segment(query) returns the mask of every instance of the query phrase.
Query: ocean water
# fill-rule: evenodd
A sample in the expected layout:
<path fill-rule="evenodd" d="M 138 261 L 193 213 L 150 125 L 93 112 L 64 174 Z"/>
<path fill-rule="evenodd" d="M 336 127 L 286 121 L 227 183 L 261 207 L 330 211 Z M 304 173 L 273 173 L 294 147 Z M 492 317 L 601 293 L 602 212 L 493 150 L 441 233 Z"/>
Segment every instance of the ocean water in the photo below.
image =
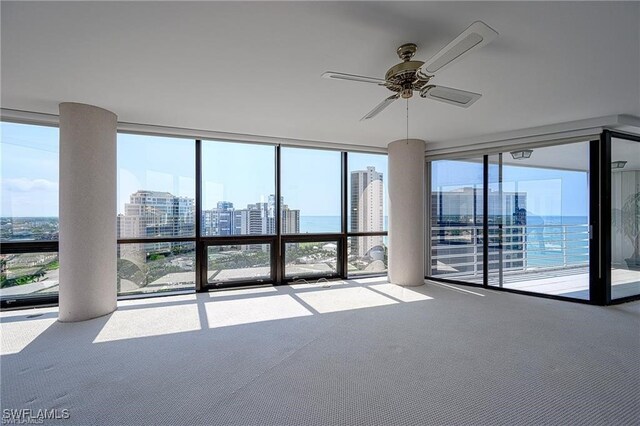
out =
<path fill-rule="evenodd" d="M 301 233 L 337 233 L 341 232 L 341 223 L 340 216 L 300 216 L 300 229 Z M 385 225 L 385 229 L 387 229 L 388 221 L 388 216 L 384 218 Z"/>
<path fill-rule="evenodd" d="M 527 267 L 556 267 L 586 265 L 589 259 L 589 237 L 588 216 L 527 216 L 526 251 Z"/>

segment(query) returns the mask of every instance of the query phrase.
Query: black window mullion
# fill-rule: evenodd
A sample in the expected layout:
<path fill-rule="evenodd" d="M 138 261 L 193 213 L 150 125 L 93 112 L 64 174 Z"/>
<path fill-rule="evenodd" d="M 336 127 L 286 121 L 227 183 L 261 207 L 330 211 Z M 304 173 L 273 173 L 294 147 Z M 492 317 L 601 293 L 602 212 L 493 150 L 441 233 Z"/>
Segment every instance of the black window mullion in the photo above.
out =
<path fill-rule="evenodd" d="M 281 146 L 279 145 L 275 147 L 275 202 L 274 213 L 275 239 L 273 248 L 276 256 L 271 258 L 275 260 L 272 264 L 272 273 L 274 284 L 281 284 L 284 276 L 284 245 L 282 242 L 281 215 L 282 215 L 281 208 Z"/>
<path fill-rule="evenodd" d="M 483 231 L 483 280 L 483 287 L 488 287 L 489 269 L 489 236 L 488 217 L 489 211 L 488 205 L 489 173 L 489 159 L 488 155 L 484 155 L 483 158 Z"/>
<path fill-rule="evenodd" d="M 347 220 L 348 214 L 348 187 L 349 183 L 348 170 L 348 156 L 347 152 L 342 152 L 341 155 L 341 222 L 341 234 L 340 243 L 338 246 L 338 273 L 343 279 L 347 279 L 348 265 L 348 239 L 347 235 L 348 231 L 348 224 Z"/>
<path fill-rule="evenodd" d="M 203 291 L 207 280 L 207 272 L 206 249 L 202 240 L 202 164 L 202 141 L 198 138 L 195 142 L 195 152 L 196 156 L 195 161 L 195 178 L 196 182 L 195 195 L 195 231 L 196 235 L 195 254 L 195 288 L 197 292 Z"/>
<path fill-rule="evenodd" d="M 25 253 L 48 252 L 55 252 L 59 251 L 59 241 L 32 241 L 26 242 L 22 241 L 18 242 L 5 241 L 0 244 L 0 254 L 20 254 Z"/>
<path fill-rule="evenodd" d="M 599 268 L 600 284 L 597 290 L 595 303 L 602 305 L 609 304 L 611 300 L 611 207 L 611 134 L 607 129 L 601 134 L 600 145 L 600 155 L 599 178 L 600 186 L 599 209 L 599 222 L 600 226 L 599 233 L 599 251 L 600 255 Z"/>

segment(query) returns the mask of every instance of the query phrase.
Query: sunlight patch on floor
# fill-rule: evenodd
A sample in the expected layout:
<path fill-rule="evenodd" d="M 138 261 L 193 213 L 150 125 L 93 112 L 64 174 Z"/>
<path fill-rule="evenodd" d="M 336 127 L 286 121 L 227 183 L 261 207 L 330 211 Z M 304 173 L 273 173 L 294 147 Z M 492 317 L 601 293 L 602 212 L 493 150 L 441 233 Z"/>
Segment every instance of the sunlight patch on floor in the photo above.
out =
<path fill-rule="evenodd" d="M 314 315 L 292 297 L 288 295 L 277 295 L 273 296 L 264 296 L 253 298 L 244 298 L 236 300 L 216 300 L 212 302 L 206 302 L 205 305 L 209 328 L 213 328 L 275 320 L 298 317 Z"/>
<path fill-rule="evenodd" d="M 403 302 L 411 302 L 429 300 L 434 299 L 431 297 L 411 289 L 393 284 L 387 283 L 385 284 L 381 284 L 369 285 L 368 288 L 378 291 Z"/>
<path fill-rule="evenodd" d="M 343 311 L 395 304 L 399 302 L 363 287 L 347 287 L 349 288 L 325 289 L 312 292 L 300 293 L 296 295 L 320 314 L 326 313 Z"/>
<path fill-rule="evenodd" d="M 117 310 L 111 315 L 95 339 L 94 343 L 171 334 L 199 330 L 201 330 L 197 303 L 172 306 L 155 306 L 142 308 Z"/>
<path fill-rule="evenodd" d="M 255 288 L 229 289 L 222 290 L 218 291 L 213 291 L 207 294 L 212 298 L 216 298 L 229 297 L 250 294 L 258 294 L 273 293 L 277 293 L 276 287 L 257 287 Z"/>
<path fill-rule="evenodd" d="M 35 318 L 24 321 L 8 322 L 3 321 L 0 325 L 0 354 L 5 355 L 18 353 L 39 337 L 44 332 L 53 324 L 57 321 L 57 315 L 53 318 L 49 318 L 39 319 Z"/>

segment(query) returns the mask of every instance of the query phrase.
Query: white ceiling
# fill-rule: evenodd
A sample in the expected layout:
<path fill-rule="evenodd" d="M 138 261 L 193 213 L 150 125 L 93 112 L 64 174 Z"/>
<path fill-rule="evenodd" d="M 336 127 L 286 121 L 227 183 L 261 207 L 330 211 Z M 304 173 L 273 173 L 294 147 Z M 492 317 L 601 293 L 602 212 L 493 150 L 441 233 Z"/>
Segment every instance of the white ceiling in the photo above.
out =
<path fill-rule="evenodd" d="M 113 2 L 1 2 L 1 107 L 56 114 L 58 102 L 68 101 L 90 103 L 116 112 L 120 121 L 257 135 L 378 146 L 406 136 L 405 106 L 400 100 L 374 119 L 361 123 L 359 119 L 390 93 L 380 86 L 323 79 L 319 76 L 327 70 L 380 77 L 399 60 L 394 51 L 401 43 L 414 42 L 420 47 L 415 59 L 426 60 L 476 20 L 482 20 L 501 33 L 496 41 L 435 76 L 433 83 L 481 93 L 485 96 L 467 110 L 415 97 L 409 101 L 409 136 L 439 143 L 488 134 L 613 114 L 640 115 L 640 2 L 533 2 L 529 3 L 485 2 L 342 2 L 195 2 L 129 3 Z"/>

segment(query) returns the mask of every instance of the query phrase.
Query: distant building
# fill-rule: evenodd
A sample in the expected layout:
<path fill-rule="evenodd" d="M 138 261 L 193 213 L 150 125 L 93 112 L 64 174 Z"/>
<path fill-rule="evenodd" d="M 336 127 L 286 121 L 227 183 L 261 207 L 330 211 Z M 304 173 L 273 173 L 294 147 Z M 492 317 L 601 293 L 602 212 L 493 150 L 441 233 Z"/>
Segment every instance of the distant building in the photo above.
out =
<path fill-rule="evenodd" d="M 355 171 L 351 172 L 350 227 L 351 232 L 382 232 L 384 229 L 384 215 L 383 206 L 384 196 L 383 173 L 376 171 L 375 167 L 368 166 L 365 170 Z M 353 238 L 351 242 L 351 253 L 360 257 L 368 256 L 373 248 L 378 251 L 383 247 L 383 236 L 365 236 L 367 237 Z"/>
<path fill-rule="evenodd" d="M 275 222 L 275 195 L 268 196 L 268 203 L 260 202 L 248 205 L 243 209 L 234 208 L 233 203 L 226 201 L 219 201 L 216 208 L 203 211 L 203 231 L 204 235 L 224 236 L 229 235 L 267 235 L 276 233 Z M 281 211 L 282 233 L 300 233 L 300 210 L 292 210 L 283 202 L 285 198 L 281 197 Z"/>
<path fill-rule="evenodd" d="M 215 235 L 226 236 L 234 234 L 234 207 L 233 203 L 226 201 L 219 201 L 216 208 L 203 211 L 203 218 L 202 223 L 203 231 L 203 235 Z"/>
<path fill-rule="evenodd" d="M 295 234 L 300 233 L 300 210 L 296 210 L 290 209 L 288 205 L 284 203 L 284 197 L 280 196 L 281 214 L 281 232 L 284 234 Z M 275 214 L 276 204 L 275 195 L 271 194 L 268 198 L 268 229 L 270 234 L 275 234 Z"/>
<path fill-rule="evenodd" d="M 282 205 L 281 225 L 282 233 L 291 234 L 295 234 L 300 233 L 300 210 L 289 209 L 288 205 Z"/>

